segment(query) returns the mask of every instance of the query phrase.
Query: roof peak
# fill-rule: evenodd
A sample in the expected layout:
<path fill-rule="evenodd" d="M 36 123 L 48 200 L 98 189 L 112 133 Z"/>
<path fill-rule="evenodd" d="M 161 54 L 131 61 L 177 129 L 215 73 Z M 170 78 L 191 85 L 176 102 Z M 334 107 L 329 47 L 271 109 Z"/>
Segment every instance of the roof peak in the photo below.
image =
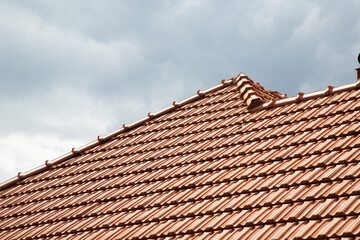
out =
<path fill-rule="evenodd" d="M 255 90 L 251 80 L 244 74 L 242 73 L 235 81 L 235 86 L 236 84 L 237 88 L 240 93 L 240 97 L 244 100 L 247 105 L 247 108 L 250 109 L 254 108 L 264 103 L 265 102 L 261 96 L 259 96 Z"/>
<path fill-rule="evenodd" d="M 281 99 L 286 97 L 286 95 L 283 95 L 273 90 L 268 90 L 263 87 L 260 83 L 256 83 L 252 80 L 245 74 L 244 73 L 240 73 L 233 78 L 233 81 L 237 88 L 240 93 L 240 96 L 244 101 L 247 105 L 248 110 L 254 109 L 255 108 L 263 104 L 268 101 L 271 101 Z"/>

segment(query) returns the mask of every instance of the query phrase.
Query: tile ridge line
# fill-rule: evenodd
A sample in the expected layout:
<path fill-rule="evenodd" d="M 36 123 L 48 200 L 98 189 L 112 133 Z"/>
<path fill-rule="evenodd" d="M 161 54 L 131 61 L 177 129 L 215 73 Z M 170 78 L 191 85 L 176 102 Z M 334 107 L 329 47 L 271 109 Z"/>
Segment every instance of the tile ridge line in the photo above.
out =
<path fill-rule="evenodd" d="M 309 100 L 314 99 L 319 97 L 323 97 L 343 92 L 349 91 L 355 89 L 360 88 L 360 80 L 353 83 L 348 84 L 339 86 L 337 87 L 329 86 L 325 89 L 308 93 L 299 92 L 296 96 L 290 97 L 285 98 L 276 100 L 274 99 L 269 102 L 266 102 L 259 106 L 249 110 L 253 112 L 267 109 L 274 108 L 294 103 L 300 103 L 300 102 Z"/>
<path fill-rule="evenodd" d="M 248 76 L 243 73 L 240 73 L 227 80 L 223 79 L 220 84 L 214 86 L 205 90 L 198 90 L 196 94 L 183 100 L 178 102 L 174 101 L 172 105 L 154 113 L 148 113 L 148 116 L 130 124 L 123 124 L 123 127 L 104 136 L 98 136 L 96 140 L 77 148 L 73 147 L 71 151 L 65 154 L 52 160 L 46 160 L 44 164 L 25 172 L 19 172 L 18 175 L 5 181 L 0 183 L 0 191 L 10 186 L 23 179 L 44 171 L 53 165 L 64 161 L 104 142 L 119 134 L 135 128 L 152 119 L 153 118 L 158 117 L 172 110 L 185 105 L 198 99 L 205 95 L 225 87 L 232 84 L 236 86 L 240 79 L 244 78 L 253 82 Z M 330 86 L 323 90 L 307 93 L 299 92 L 297 96 L 285 98 L 277 100 L 273 99 L 272 101 L 263 103 L 263 104 L 249 110 L 252 111 L 258 111 L 303 101 L 338 93 L 360 88 L 360 80 L 353 83 L 336 87 Z"/>
<path fill-rule="evenodd" d="M 0 182 L 0 191 L 9 187 L 21 180 L 39 173 L 47 169 L 51 166 L 62 162 L 78 155 L 83 152 L 104 142 L 119 134 L 130 130 L 135 128 L 156 117 L 158 117 L 175 109 L 182 106 L 199 99 L 207 94 L 211 93 L 218 90 L 230 85 L 234 84 L 235 76 L 227 80 L 223 79 L 220 84 L 214 86 L 205 90 L 198 90 L 196 94 L 178 102 L 174 101 L 172 105 L 154 113 L 148 113 L 147 117 L 141 119 L 134 122 L 130 124 L 123 124 L 122 128 L 121 128 L 103 136 L 98 136 L 96 140 L 77 148 L 73 147 L 71 151 L 65 154 L 51 160 L 46 160 L 45 163 L 39 166 L 25 172 L 19 172 L 16 176 L 2 182 Z"/>

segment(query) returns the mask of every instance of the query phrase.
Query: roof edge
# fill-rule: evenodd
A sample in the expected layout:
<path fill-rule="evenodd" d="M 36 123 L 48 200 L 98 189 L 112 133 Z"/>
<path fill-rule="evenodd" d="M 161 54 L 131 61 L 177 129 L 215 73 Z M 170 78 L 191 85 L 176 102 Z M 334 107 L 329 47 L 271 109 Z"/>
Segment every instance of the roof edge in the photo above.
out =
<path fill-rule="evenodd" d="M 96 140 L 80 147 L 76 148 L 72 148 L 71 152 L 65 154 L 52 160 L 46 160 L 44 164 L 25 172 L 19 172 L 18 175 L 5 181 L 0 183 L 0 190 L 2 190 L 13 185 L 19 181 L 23 179 L 31 176 L 41 172 L 47 169 L 51 166 L 60 163 L 73 157 L 91 148 L 109 140 L 113 137 L 119 134 L 133 129 L 156 117 L 158 117 L 175 109 L 175 108 L 183 106 L 200 98 L 207 94 L 223 88 L 234 83 L 234 78 L 227 80 L 223 79 L 220 84 L 205 90 L 198 90 L 196 94 L 183 100 L 178 102 L 174 101 L 172 105 L 154 113 L 149 112 L 147 117 L 141 119 L 130 124 L 123 124 L 123 127 L 108 134 L 103 136 L 98 136 Z"/>

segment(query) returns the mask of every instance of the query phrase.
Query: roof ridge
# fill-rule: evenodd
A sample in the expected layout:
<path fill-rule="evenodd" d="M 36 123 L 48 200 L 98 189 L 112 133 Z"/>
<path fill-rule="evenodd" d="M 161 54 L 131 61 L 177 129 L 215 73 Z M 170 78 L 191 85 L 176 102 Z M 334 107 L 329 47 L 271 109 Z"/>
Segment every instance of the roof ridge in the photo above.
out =
<path fill-rule="evenodd" d="M 299 102 L 326 96 L 341 92 L 348 91 L 355 89 L 360 88 L 360 80 L 356 81 L 356 82 L 336 87 L 332 86 L 328 86 L 326 89 L 308 93 L 299 92 L 296 96 L 292 97 L 288 97 L 280 99 L 275 100 L 275 99 L 268 102 L 262 104 L 250 110 L 252 111 L 256 111 L 282 106 L 293 103 L 297 103 Z"/>
<path fill-rule="evenodd" d="M 273 92 L 266 89 L 258 83 L 256 83 L 243 73 L 240 73 L 227 80 L 223 79 L 220 84 L 205 90 L 198 90 L 196 94 L 181 101 L 174 101 L 172 105 L 154 113 L 148 113 L 147 117 L 141 119 L 130 124 L 123 124 L 122 128 L 114 131 L 104 136 L 98 136 L 96 140 L 77 148 L 73 147 L 71 151 L 63 155 L 52 160 L 46 160 L 44 164 L 25 172 L 19 172 L 17 176 L 0 183 L 0 190 L 4 189 L 23 179 L 41 172 L 47 169 L 51 166 L 62 162 L 102 143 L 123 132 L 133 129 L 154 118 L 162 115 L 172 110 L 185 105 L 198 99 L 205 95 L 230 85 L 234 85 L 238 87 L 241 96 L 247 105 L 249 111 L 257 111 L 274 107 L 286 105 L 291 103 L 303 101 L 344 91 L 360 88 L 360 80 L 354 83 L 349 84 L 337 87 L 329 86 L 324 90 L 314 92 L 305 94 L 300 91 L 297 96 L 288 98 L 275 91 Z M 265 103 L 264 96 L 271 100 Z M 260 90 L 264 95 L 258 93 Z"/>
<path fill-rule="evenodd" d="M 104 136 L 98 136 L 96 140 L 77 148 L 73 147 L 71 151 L 63 155 L 52 160 L 46 160 L 44 164 L 25 172 L 19 172 L 16 176 L 5 181 L 0 183 L 0 191 L 10 186 L 23 179 L 31 176 L 41 172 L 47 169 L 51 166 L 55 164 L 60 163 L 73 157 L 83 152 L 104 142 L 119 134 L 137 127 L 150 120 L 156 117 L 158 117 L 172 110 L 185 105 L 198 99 L 205 95 L 213 92 L 223 88 L 234 83 L 234 77 L 227 80 L 223 79 L 220 84 L 214 86 L 205 90 L 198 90 L 196 94 L 178 102 L 174 101 L 172 105 L 154 113 L 149 112 L 146 117 L 136 121 L 130 124 L 123 124 L 122 128 L 114 131 Z"/>

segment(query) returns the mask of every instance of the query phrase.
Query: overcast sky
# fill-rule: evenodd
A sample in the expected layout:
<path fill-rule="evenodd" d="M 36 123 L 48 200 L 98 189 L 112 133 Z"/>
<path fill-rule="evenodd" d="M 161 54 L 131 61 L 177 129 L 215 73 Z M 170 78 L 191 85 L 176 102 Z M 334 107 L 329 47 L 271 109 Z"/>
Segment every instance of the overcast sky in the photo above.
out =
<path fill-rule="evenodd" d="M 168 106 L 175 100 L 181 100 L 194 94 L 199 89 L 207 89 L 240 72 L 246 73 L 250 78 L 266 87 L 292 96 L 301 91 L 308 92 L 323 89 L 330 85 L 338 86 L 356 81 L 357 56 L 360 51 L 360 0 L 331 1 L 277 0 L 242 1 L 238 0 L 164 0 L 122 1 L 112 0 L 90 1 L 55 1 L 35 0 L 9 1 L 1 0 L 0 8 L 0 183 L 22 172 L 29 170 L 70 151 L 72 147 L 79 147 L 121 127 L 123 123 L 130 123 L 146 116 L 147 112 L 153 112 Z"/>

